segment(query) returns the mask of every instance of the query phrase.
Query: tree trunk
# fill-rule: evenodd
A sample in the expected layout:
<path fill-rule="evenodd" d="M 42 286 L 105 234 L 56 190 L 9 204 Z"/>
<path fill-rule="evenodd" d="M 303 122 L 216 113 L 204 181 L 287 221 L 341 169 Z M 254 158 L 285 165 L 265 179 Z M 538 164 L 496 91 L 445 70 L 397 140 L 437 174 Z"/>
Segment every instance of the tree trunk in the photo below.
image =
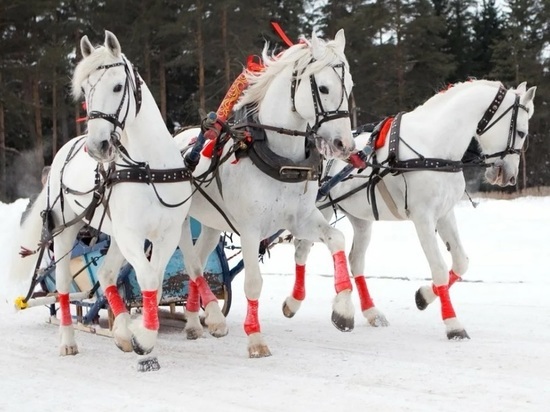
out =
<path fill-rule="evenodd" d="M 33 76 L 32 83 L 32 105 L 34 114 L 35 136 L 35 148 L 38 154 L 38 161 L 40 165 L 43 165 L 44 160 L 42 124 L 42 120 L 40 98 L 40 92 L 39 88 L 40 84 L 38 79 L 38 75 Z"/>
<path fill-rule="evenodd" d="M 6 154 L 5 145 L 6 141 L 5 136 L 5 126 L 4 109 L 4 105 L 0 99 L 0 199 L 5 199 L 6 191 L 6 186 L 7 182 L 6 177 Z M 0 85 L 2 81 L 2 77 L 0 72 Z"/>
<path fill-rule="evenodd" d="M 160 103 L 160 107 L 162 118 L 166 123 L 167 117 L 167 103 L 166 76 L 164 56 L 162 50 L 159 55 L 159 85 Z"/>
<path fill-rule="evenodd" d="M 197 31 L 196 35 L 197 49 L 198 69 L 199 83 L 199 110 L 206 111 L 205 104 L 205 72 L 204 49 L 204 44 L 202 28 L 202 19 L 203 11 L 202 13 L 203 4 L 202 0 L 198 0 L 196 4 L 197 10 Z"/>
<path fill-rule="evenodd" d="M 222 22 L 221 20 L 222 40 L 223 56 L 224 66 L 225 88 L 227 91 L 231 85 L 230 60 L 228 42 L 227 8 L 227 4 L 228 3 L 224 2 L 222 8 Z"/>
<path fill-rule="evenodd" d="M 53 70 L 52 95 L 52 160 L 55 155 L 58 149 L 58 118 L 57 114 L 58 110 L 57 105 L 57 75 L 55 67 Z"/>

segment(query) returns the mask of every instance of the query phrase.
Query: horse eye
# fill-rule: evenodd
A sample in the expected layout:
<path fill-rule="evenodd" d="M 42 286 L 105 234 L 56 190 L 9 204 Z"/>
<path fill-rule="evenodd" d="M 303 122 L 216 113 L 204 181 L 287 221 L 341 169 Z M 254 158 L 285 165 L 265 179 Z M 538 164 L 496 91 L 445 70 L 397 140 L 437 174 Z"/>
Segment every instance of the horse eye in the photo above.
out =
<path fill-rule="evenodd" d="M 85 95 L 85 91 L 83 87 L 81 87 L 81 91 L 83 95 Z"/>
<path fill-rule="evenodd" d="M 116 93 L 121 91 L 122 89 L 122 85 L 120 84 L 118 84 L 114 87 L 113 92 L 115 92 Z"/>
<path fill-rule="evenodd" d="M 329 92 L 328 88 L 325 86 L 320 86 L 319 89 L 320 93 L 324 94 L 328 94 Z"/>
<path fill-rule="evenodd" d="M 519 137 L 522 138 L 524 138 L 526 134 L 525 132 L 519 131 L 517 132 Z"/>

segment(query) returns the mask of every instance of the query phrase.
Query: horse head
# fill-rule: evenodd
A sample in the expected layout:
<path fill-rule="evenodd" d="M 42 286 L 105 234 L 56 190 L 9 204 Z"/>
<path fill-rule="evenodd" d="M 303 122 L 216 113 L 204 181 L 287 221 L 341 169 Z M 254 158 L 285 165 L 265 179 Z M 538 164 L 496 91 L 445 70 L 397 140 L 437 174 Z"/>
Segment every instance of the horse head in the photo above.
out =
<path fill-rule="evenodd" d="M 141 80 L 133 67 L 122 53 L 120 44 L 116 36 L 109 31 L 105 31 L 105 44 L 96 48 L 91 44 L 87 36 L 83 36 L 80 43 L 83 59 L 76 67 L 72 81 L 73 95 L 75 99 L 85 98 L 88 114 L 86 147 L 90 156 L 99 162 L 109 162 L 115 159 L 117 148 L 126 125 L 136 117 L 141 105 Z"/>
<path fill-rule="evenodd" d="M 297 131 L 297 135 L 304 134 L 309 138 L 313 138 L 320 153 L 329 158 L 335 157 L 346 159 L 355 148 L 355 143 L 352 135 L 348 101 L 353 85 L 348 63 L 344 53 L 345 43 L 344 31 L 340 29 L 333 40 L 325 41 L 313 34 L 311 40 L 305 40 L 274 56 L 267 54 L 267 44 L 262 53 L 264 68 L 261 72 L 249 72 L 247 78 L 249 86 L 244 92 L 236 108 L 248 105 L 255 107 L 261 124 L 281 127 Z M 277 142 L 270 141 L 270 144 L 277 145 Z"/>
<path fill-rule="evenodd" d="M 483 130 L 478 130 L 478 141 L 490 167 L 486 170 L 485 177 L 490 184 L 502 186 L 515 185 L 517 181 L 517 177 L 519 170 L 520 152 L 527 139 L 529 130 L 529 120 L 534 112 L 534 100 L 536 87 L 526 88 L 526 83 L 521 83 L 518 88 L 505 91 L 500 105 L 494 113 L 494 120 L 485 126 Z M 493 103 L 499 98 L 497 94 Z"/>

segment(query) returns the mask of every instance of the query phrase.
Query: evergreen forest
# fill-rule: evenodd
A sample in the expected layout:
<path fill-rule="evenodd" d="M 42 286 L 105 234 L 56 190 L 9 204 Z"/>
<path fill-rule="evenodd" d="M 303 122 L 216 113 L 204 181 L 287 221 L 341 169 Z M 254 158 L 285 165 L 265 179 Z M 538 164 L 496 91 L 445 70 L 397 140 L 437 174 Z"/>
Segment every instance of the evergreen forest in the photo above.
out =
<path fill-rule="evenodd" d="M 0 201 L 9 202 L 40 190 L 40 169 L 51 162 L 56 151 L 68 140 L 84 131 L 82 102 L 74 102 L 70 95 L 70 79 L 80 56 L 79 41 L 85 33 L 94 44 L 103 44 L 105 29 L 112 31 L 119 39 L 124 53 L 137 68 L 154 95 L 169 128 L 198 124 L 201 110 L 216 110 L 230 84 L 243 69 L 249 55 L 260 54 L 267 40 L 272 50 L 285 46 L 268 23 L 277 20 L 291 40 L 298 41 L 301 36 L 310 37 L 313 30 L 319 37 L 332 38 L 340 27 L 345 29 L 346 51 L 355 85 L 351 103 L 353 126 L 379 121 L 400 111 L 411 110 L 448 85 L 473 78 L 499 80 L 507 87 L 514 87 L 525 80 L 530 87 L 536 84 L 535 113 L 530 123 L 529 148 L 521 154 L 519 182 L 513 190 L 550 185 L 550 0 L 147 0 L 0 0 Z M 475 190 L 492 190 L 479 179 Z"/>

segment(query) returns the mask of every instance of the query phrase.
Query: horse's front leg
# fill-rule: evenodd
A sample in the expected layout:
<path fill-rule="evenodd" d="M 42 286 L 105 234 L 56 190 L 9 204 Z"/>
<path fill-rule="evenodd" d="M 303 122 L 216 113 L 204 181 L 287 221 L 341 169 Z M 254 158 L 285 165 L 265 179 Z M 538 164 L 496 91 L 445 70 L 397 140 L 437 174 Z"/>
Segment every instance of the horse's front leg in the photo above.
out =
<path fill-rule="evenodd" d="M 69 299 L 70 287 L 73 279 L 70 270 L 70 255 L 76 238 L 81 225 L 74 225 L 67 228 L 56 237 L 54 241 L 54 256 L 56 260 L 56 286 L 58 294 L 59 304 L 59 310 L 58 314 L 59 318 L 60 344 L 60 356 L 75 355 L 78 353 L 78 347 L 75 338 Z"/>
<path fill-rule="evenodd" d="M 354 306 L 351 299 L 352 285 L 345 252 L 345 238 L 342 232 L 332 227 L 323 217 L 320 211 L 316 209 L 307 221 L 303 220 L 301 224 L 309 233 L 309 239 L 318 239 L 326 245 L 330 251 L 333 258 L 334 266 L 334 283 L 336 292 L 336 296 L 333 303 L 332 322 L 337 329 L 345 332 L 352 331 L 354 327 Z"/>
<path fill-rule="evenodd" d="M 244 330 L 248 337 L 248 349 L 250 358 L 271 357 L 271 353 L 261 334 L 261 330 L 258 312 L 259 308 L 259 302 L 263 281 L 260 270 L 258 258 L 258 246 L 261 240 L 259 233 L 251 233 L 241 229 L 241 247 L 245 270 L 244 287 L 245 295 L 247 299 L 247 313 L 244 324 Z"/>
<path fill-rule="evenodd" d="M 426 213 L 423 216 L 413 219 L 420 242 L 429 263 L 432 274 L 434 288 L 437 294 L 440 298 L 441 306 L 441 315 L 446 327 L 447 338 L 455 340 L 469 338 L 467 333 L 457 318 L 450 298 L 449 289 L 449 276 L 445 262 L 441 254 L 437 243 L 436 228 L 434 222 L 428 219 Z"/>
<path fill-rule="evenodd" d="M 203 275 L 203 269 L 209 256 L 216 246 L 219 240 L 220 231 L 202 225 L 201 229 L 201 233 L 197 242 L 196 246 L 193 246 L 192 237 L 189 223 L 189 219 L 186 219 L 183 229 L 180 241 L 179 246 L 184 258 L 185 267 L 190 278 L 188 292 L 188 298 L 186 304 L 186 323 L 185 330 L 188 339 L 196 339 L 202 336 L 203 330 L 199 317 L 199 311 L 201 300 L 205 313 L 205 322 L 211 335 L 217 337 L 222 337 L 228 334 L 228 329 L 225 317 L 222 313 L 217 299 L 210 289 L 209 285 Z"/>
<path fill-rule="evenodd" d="M 296 314 L 300 307 L 302 302 L 305 298 L 306 293 L 305 280 L 306 266 L 307 258 L 313 245 L 312 241 L 300 239 L 295 239 L 294 243 L 295 247 L 295 277 L 294 286 L 291 295 L 287 297 L 283 303 L 282 312 L 287 318 L 291 318 Z"/>
<path fill-rule="evenodd" d="M 112 328 L 114 340 L 117 347 L 125 352 L 132 352 L 133 348 L 131 342 L 132 334 L 129 329 L 130 321 L 130 316 L 126 306 L 120 295 L 116 284 L 119 273 L 125 259 L 121 252 L 115 239 L 111 237 L 109 248 L 98 272 L 98 279 L 106 297 L 111 311 L 114 317 L 114 322 Z"/>
<path fill-rule="evenodd" d="M 366 251 L 370 242 L 372 231 L 372 221 L 360 219 L 353 216 L 348 216 L 348 219 L 352 225 L 353 229 L 353 241 L 349 256 L 350 267 L 359 295 L 362 313 L 371 326 L 377 327 L 382 326 L 382 327 L 389 326 L 389 323 L 385 316 L 375 305 L 368 289 L 366 279 L 364 273 L 365 259 Z"/>
<path fill-rule="evenodd" d="M 452 260 L 452 264 L 449 276 L 448 289 L 457 281 L 460 281 L 467 270 L 469 265 L 469 260 L 460 239 L 455 217 L 454 210 L 450 210 L 446 215 L 439 219 L 437 226 L 437 231 L 441 239 L 450 253 Z M 416 293 L 415 299 L 418 309 L 423 310 L 437 298 L 437 288 L 433 285 L 420 287 Z"/>
<path fill-rule="evenodd" d="M 156 343 L 159 326 L 158 307 L 161 273 L 164 273 L 166 266 L 176 247 L 179 233 L 174 236 L 170 233 L 164 233 L 164 241 L 153 242 L 153 250 L 149 261 L 146 256 L 144 250 L 145 239 L 132 233 L 122 237 L 120 232 L 115 234 L 121 251 L 135 270 L 137 281 L 142 293 L 142 311 L 141 324 L 132 319 L 128 326 L 131 333 L 131 342 L 134 352 L 140 355 L 145 355 L 152 351 Z"/>

